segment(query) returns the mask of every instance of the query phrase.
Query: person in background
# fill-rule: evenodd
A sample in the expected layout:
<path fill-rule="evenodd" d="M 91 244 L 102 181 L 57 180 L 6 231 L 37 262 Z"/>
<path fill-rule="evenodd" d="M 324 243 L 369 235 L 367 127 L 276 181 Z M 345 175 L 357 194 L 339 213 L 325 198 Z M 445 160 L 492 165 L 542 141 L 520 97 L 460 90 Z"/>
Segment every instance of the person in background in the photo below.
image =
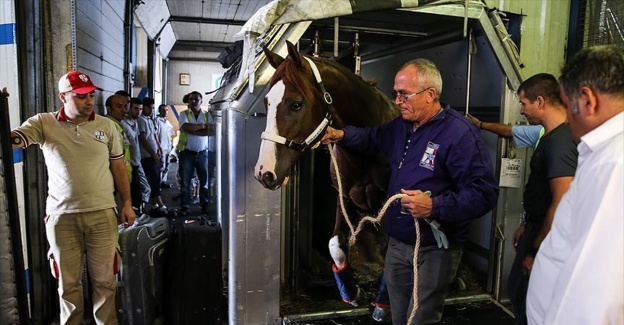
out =
<path fill-rule="evenodd" d="M 132 170 L 131 193 L 133 207 L 138 214 L 143 213 L 145 204 L 149 203 L 150 193 L 150 188 L 144 171 L 141 165 L 141 152 L 139 140 L 139 134 L 138 119 L 142 109 L 142 100 L 133 96 L 130 101 L 130 105 L 128 113 L 122 122 L 122 126 L 130 142 L 130 151 Z"/>
<path fill-rule="evenodd" d="M 153 115 L 154 109 L 154 99 L 145 96 L 142 102 L 142 113 L 139 117 L 138 121 L 139 131 L 139 141 L 141 149 L 141 164 L 145 173 L 150 189 L 150 195 L 151 211 L 166 214 L 167 208 L 164 204 L 161 197 L 161 190 L 160 163 L 162 155 L 162 150 L 158 138 L 157 123 Z"/>
<path fill-rule="evenodd" d="M 214 122 L 211 115 L 201 109 L 202 99 L 201 93 L 194 91 L 188 95 L 188 110 L 181 113 L 179 118 L 180 128 L 180 135 L 177 147 L 179 159 L 179 171 L 181 187 L 181 208 L 180 215 L 184 216 L 188 215 L 191 202 L 191 180 L 195 171 L 199 180 L 200 192 L 200 202 L 203 214 L 208 213 L 209 197 L 208 168 L 209 164 L 208 157 L 208 136 L 214 134 Z"/>
<path fill-rule="evenodd" d="M 506 138 L 513 138 L 516 147 L 521 148 L 529 147 L 532 148 L 536 148 L 539 142 L 539 139 L 544 135 L 544 128 L 540 125 L 512 125 L 490 122 L 484 122 L 469 114 L 465 115 L 474 125 L 480 129 L 485 130 Z"/>
<path fill-rule="evenodd" d="M 84 307 L 82 282 L 83 258 L 86 252 L 87 269 L 92 283 L 93 315 L 98 324 L 117 324 L 115 300 L 117 266 L 121 263 L 116 252 L 118 233 L 115 197 L 113 193 L 116 189 L 122 200 L 122 207 L 118 214 L 122 224 L 126 228 L 134 223 L 135 214 L 132 209 L 128 177 L 123 159 L 122 139 L 113 121 L 94 113 L 95 90 L 103 90 L 94 85 L 90 77 L 82 72 L 72 71 L 62 76 L 58 82 L 59 98 L 64 104 L 58 111 L 36 114 L 10 133 L 13 149 L 26 147 L 32 144 L 39 144 L 45 158 L 48 175 L 48 192 L 45 222 L 46 234 L 50 247 L 51 272 L 58 280 L 58 292 L 60 303 L 60 324 L 82 324 Z"/>
<path fill-rule="evenodd" d="M 216 134 L 214 133 L 208 136 L 208 163 L 209 161 L 208 169 L 209 189 L 210 203 L 214 205 L 216 198 L 216 188 L 215 190 L 216 182 Z M 208 115 L 211 115 L 211 118 L 214 122 L 214 116 L 212 116 L 213 112 L 209 105 Z"/>
<path fill-rule="evenodd" d="M 419 223 L 421 231 L 417 265 L 420 279 L 417 285 L 418 307 L 414 324 L 429 324 L 441 321 L 445 298 L 456 275 L 471 221 L 484 215 L 495 206 L 498 196 L 498 187 L 492 163 L 480 133 L 466 118 L 449 107 L 441 105 L 442 80 L 439 69 L 428 59 L 415 59 L 404 64 L 397 73 L 394 80 L 395 102 L 401 107 L 401 116 L 386 124 L 370 128 L 359 128 L 348 126 L 341 130 L 328 127 L 322 140 L 324 144 L 340 141 L 343 147 L 368 153 L 380 152 L 386 155 L 390 163 L 391 174 L 387 193 L 389 197 L 401 193 L 407 196 L 389 206 L 384 217 L 384 228 L 389 236 L 384 275 L 388 287 L 393 325 L 405 325 L 413 308 L 414 268 L 414 252 L 416 241 L 415 222 Z"/>
<path fill-rule="evenodd" d="M 559 86 L 555 77 L 549 74 L 541 73 L 530 77 L 521 84 L 518 91 L 521 107 L 521 112 L 532 125 L 541 124 L 544 128 L 545 132 L 531 158 L 530 165 L 531 172 L 524 190 L 523 201 L 523 206 L 526 213 L 526 217 L 514 234 L 514 245 L 516 249 L 516 255 L 509 275 L 508 288 L 516 324 L 526 324 L 526 292 L 534 258 L 543 240 L 550 230 L 555 211 L 563 195 L 568 189 L 576 169 L 578 152 L 572 139 L 569 126 L 565 123 L 566 119 L 565 107 L 559 95 Z"/>
<path fill-rule="evenodd" d="M 528 321 L 531 325 L 554 324 L 576 325 L 597 324 L 624 324 L 624 212 L 622 203 L 624 190 L 624 49 L 614 46 L 597 46 L 580 50 L 564 67 L 560 79 L 561 96 L 567 108 L 567 121 L 573 137 L 578 142 L 578 168 L 568 191 L 563 197 L 556 211 L 551 231 L 542 243 L 533 264 L 527 297 L 527 311 Z"/>
<path fill-rule="evenodd" d="M 119 95 L 112 95 L 107 98 L 105 105 L 107 112 L 106 116 L 114 122 L 116 128 L 119 132 L 122 140 L 122 144 L 124 151 L 124 161 L 128 174 L 128 178 L 131 183 L 132 177 L 132 170 L 130 148 L 130 141 L 127 136 L 125 132 L 121 123 L 127 113 L 128 101 L 126 97 Z"/>
<path fill-rule="evenodd" d="M 158 124 L 157 131 L 158 129 L 158 136 L 162 150 L 160 175 L 162 188 L 172 188 L 171 184 L 167 183 L 170 161 L 170 157 L 172 149 L 172 138 L 175 133 L 172 125 L 167 118 L 167 114 L 169 109 L 168 105 L 162 104 L 158 106 L 158 112 L 159 114 L 156 120 Z"/>
<path fill-rule="evenodd" d="M 115 95 L 119 95 L 125 97 L 127 101 L 127 107 L 126 111 L 129 111 L 131 102 L 131 94 L 124 90 L 119 90 L 115 92 Z"/>

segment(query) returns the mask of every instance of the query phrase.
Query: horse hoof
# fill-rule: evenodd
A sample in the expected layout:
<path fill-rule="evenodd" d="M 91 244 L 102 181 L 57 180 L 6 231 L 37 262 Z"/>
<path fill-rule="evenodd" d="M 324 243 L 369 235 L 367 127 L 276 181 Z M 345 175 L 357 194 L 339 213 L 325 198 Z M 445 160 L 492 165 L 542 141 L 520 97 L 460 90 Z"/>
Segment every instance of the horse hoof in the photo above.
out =
<path fill-rule="evenodd" d="M 372 316 L 372 318 L 377 322 L 383 322 L 387 317 L 390 311 L 390 309 L 388 308 L 382 308 L 378 306 L 377 305 L 373 311 Z"/>
<path fill-rule="evenodd" d="M 348 303 L 354 307 L 359 307 L 360 305 L 358 301 L 360 300 L 361 296 L 361 291 L 359 286 L 357 286 L 357 292 L 354 299 Z"/>

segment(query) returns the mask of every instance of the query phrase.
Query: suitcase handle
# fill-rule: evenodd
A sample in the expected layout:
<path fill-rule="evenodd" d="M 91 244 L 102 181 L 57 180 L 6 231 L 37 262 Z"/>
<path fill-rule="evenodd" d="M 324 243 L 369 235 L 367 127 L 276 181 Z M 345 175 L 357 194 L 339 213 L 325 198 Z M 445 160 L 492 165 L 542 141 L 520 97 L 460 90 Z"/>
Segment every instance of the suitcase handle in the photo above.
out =
<path fill-rule="evenodd" d="M 203 216 L 199 216 L 198 218 L 194 219 L 188 219 L 183 222 L 186 224 L 188 224 L 199 223 L 200 225 L 217 226 L 217 221 L 211 220 Z"/>
<path fill-rule="evenodd" d="M 157 219 L 152 219 L 153 223 L 152 227 L 148 227 L 148 236 L 153 239 L 157 239 L 160 237 L 166 237 L 168 236 L 167 232 L 169 227 L 167 219 L 163 218 L 159 218 Z"/>

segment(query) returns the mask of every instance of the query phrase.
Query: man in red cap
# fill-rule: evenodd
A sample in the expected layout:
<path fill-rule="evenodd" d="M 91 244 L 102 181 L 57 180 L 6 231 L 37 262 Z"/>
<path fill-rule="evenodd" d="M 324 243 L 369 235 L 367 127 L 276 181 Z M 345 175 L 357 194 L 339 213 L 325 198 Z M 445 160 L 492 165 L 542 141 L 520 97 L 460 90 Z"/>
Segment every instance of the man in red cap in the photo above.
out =
<path fill-rule="evenodd" d="M 38 143 L 45 157 L 48 174 L 48 193 L 45 222 L 47 239 L 50 245 L 49 255 L 52 274 L 59 280 L 60 314 L 61 324 L 82 324 L 84 306 L 82 285 L 83 257 L 86 253 L 87 265 L 93 286 L 93 312 L 97 324 L 117 324 L 115 301 L 116 282 L 115 274 L 120 263 L 116 251 L 118 240 L 116 205 L 113 195 L 115 187 L 124 204 L 118 216 L 124 226 L 132 225 L 135 217 L 131 204 L 129 182 L 123 158 L 124 152 L 119 133 L 111 120 L 94 113 L 95 90 L 103 90 L 94 85 L 89 76 L 76 70 L 61 77 L 58 83 L 60 100 L 65 104 L 58 111 L 37 114 L 12 131 L 11 139 L 13 148 L 21 148 Z"/>

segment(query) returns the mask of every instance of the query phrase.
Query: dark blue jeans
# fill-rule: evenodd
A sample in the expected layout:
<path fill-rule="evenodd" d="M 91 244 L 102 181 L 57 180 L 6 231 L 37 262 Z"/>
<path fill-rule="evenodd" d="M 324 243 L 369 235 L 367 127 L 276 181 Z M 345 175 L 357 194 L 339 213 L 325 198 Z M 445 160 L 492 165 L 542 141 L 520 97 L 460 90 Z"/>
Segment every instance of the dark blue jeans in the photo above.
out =
<path fill-rule="evenodd" d="M 433 246 L 421 247 L 419 251 L 418 264 L 419 280 L 418 285 L 419 305 L 414 324 L 435 324 L 441 320 L 444 303 L 447 294 L 456 275 L 462 253 L 462 246 L 451 245 L 448 249 L 440 248 Z M 413 308 L 413 291 L 414 279 L 413 266 L 414 246 L 403 243 L 389 236 L 388 248 L 385 261 L 385 279 L 388 287 L 393 325 L 405 325 Z"/>
<path fill-rule="evenodd" d="M 186 150 L 182 150 L 179 154 L 179 168 L 180 182 L 181 204 L 181 208 L 189 208 L 191 204 L 190 187 L 194 173 L 196 172 L 200 185 L 200 204 L 203 206 L 207 206 L 209 202 L 208 162 L 209 164 L 208 154 L 207 150 L 196 152 Z"/>
<path fill-rule="evenodd" d="M 527 325 L 526 308 L 526 299 L 529 281 L 529 275 L 525 275 L 523 271 L 523 261 L 528 252 L 530 247 L 532 247 L 537 236 L 541 228 L 541 224 L 536 224 L 526 223 L 524 232 L 518 244 L 516 251 L 516 255 L 510 271 L 508 282 L 508 292 L 512 306 L 512 310 L 514 314 L 516 325 Z"/>

